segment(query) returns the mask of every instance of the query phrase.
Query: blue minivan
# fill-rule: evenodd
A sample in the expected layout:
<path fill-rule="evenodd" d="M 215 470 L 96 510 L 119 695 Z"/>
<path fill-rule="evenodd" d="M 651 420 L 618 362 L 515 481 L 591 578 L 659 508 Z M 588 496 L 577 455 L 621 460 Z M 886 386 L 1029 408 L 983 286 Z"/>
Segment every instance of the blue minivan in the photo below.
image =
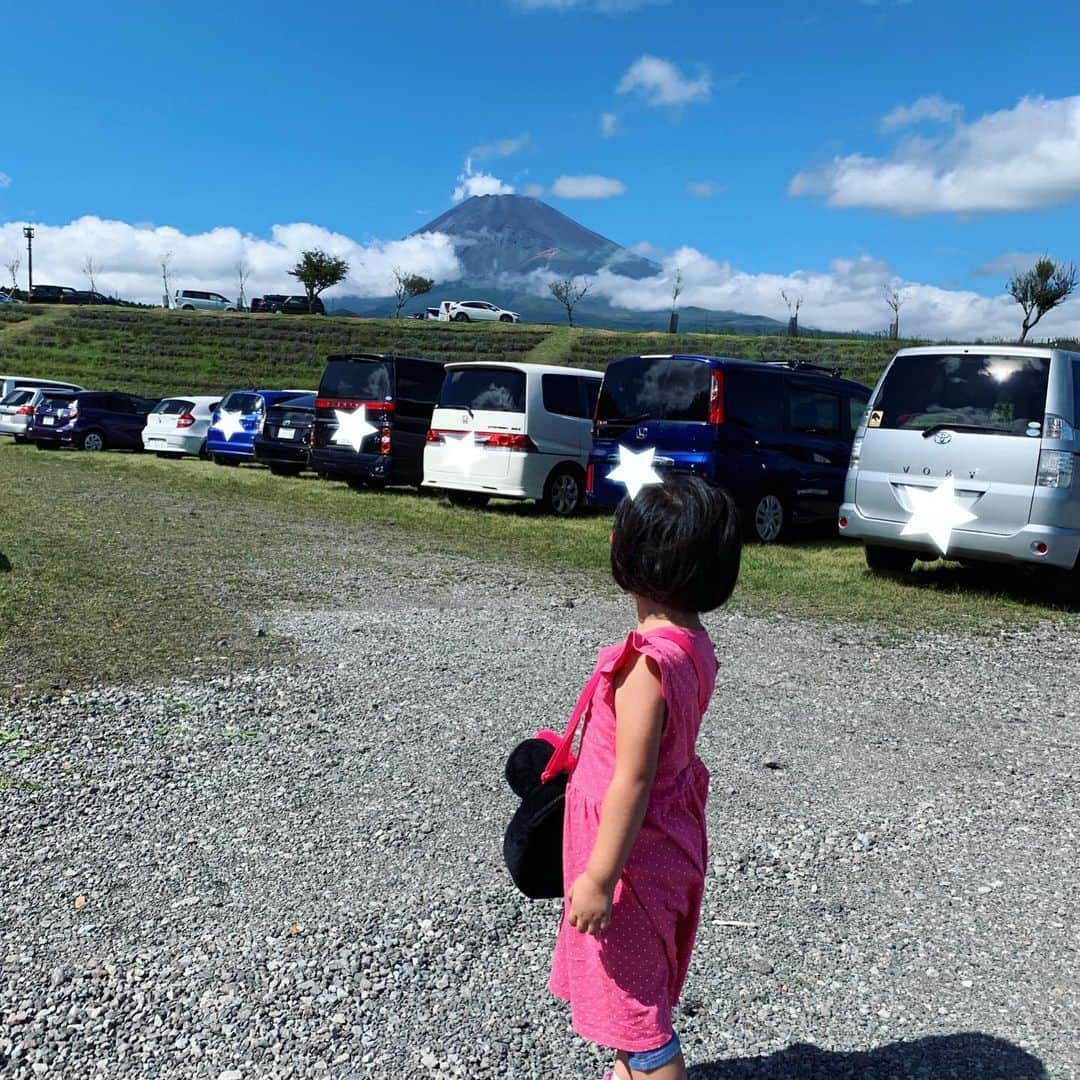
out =
<path fill-rule="evenodd" d="M 654 448 L 654 466 L 661 476 L 667 471 L 690 471 L 729 490 L 737 504 L 749 534 L 766 543 L 778 541 L 793 524 L 835 519 L 842 498 L 851 445 L 872 391 L 864 385 L 838 376 L 837 371 L 798 361 L 767 363 L 703 355 L 635 355 L 610 362 L 605 371 L 595 414 L 587 478 L 587 497 L 590 505 L 614 507 L 626 493 L 626 486 L 607 478 L 619 461 L 619 444 L 637 452 Z"/>
<path fill-rule="evenodd" d="M 243 461 L 254 461 L 254 440 L 257 433 L 261 430 L 267 409 L 278 402 L 312 392 L 305 390 L 276 390 L 253 389 L 233 391 L 226 395 L 214 411 L 206 442 L 206 452 L 217 465 L 236 465 Z"/>

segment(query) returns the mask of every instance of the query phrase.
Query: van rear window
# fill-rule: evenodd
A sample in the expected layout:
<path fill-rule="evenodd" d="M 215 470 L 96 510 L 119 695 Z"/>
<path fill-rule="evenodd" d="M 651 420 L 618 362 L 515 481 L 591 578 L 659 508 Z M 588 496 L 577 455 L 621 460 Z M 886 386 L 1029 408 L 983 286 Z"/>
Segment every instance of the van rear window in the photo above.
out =
<path fill-rule="evenodd" d="M 329 360 L 319 385 L 319 397 L 372 400 L 385 400 L 392 395 L 392 379 L 389 365 L 385 360 L 369 359 Z"/>
<path fill-rule="evenodd" d="M 673 357 L 631 357 L 611 362 L 605 371 L 596 414 L 597 422 L 634 422 L 645 419 L 705 422 L 709 419 L 710 368 L 705 362 Z"/>
<path fill-rule="evenodd" d="M 1023 436 L 1041 433 L 1045 410 L 1050 364 L 1049 357 L 957 354 L 934 354 L 896 357 L 879 391 L 869 419 L 869 427 L 924 430 L 937 426 L 974 429 L 990 434 Z"/>
<path fill-rule="evenodd" d="M 221 411 L 236 412 L 244 414 L 254 414 L 260 412 L 263 406 L 263 401 L 258 395 L 247 392 L 237 392 L 228 395 L 226 399 L 220 405 Z"/>
<path fill-rule="evenodd" d="M 526 379 L 524 372 L 511 369 L 471 367 L 447 371 L 438 400 L 438 407 L 472 409 L 489 411 L 521 413 L 525 411 Z"/>

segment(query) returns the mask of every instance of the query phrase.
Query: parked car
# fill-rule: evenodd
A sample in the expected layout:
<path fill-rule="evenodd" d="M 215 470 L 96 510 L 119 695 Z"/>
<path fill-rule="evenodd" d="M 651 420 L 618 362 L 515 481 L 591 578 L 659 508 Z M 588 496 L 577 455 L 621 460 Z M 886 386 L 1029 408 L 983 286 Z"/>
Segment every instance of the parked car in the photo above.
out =
<path fill-rule="evenodd" d="M 41 388 L 18 386 L 0 399 L 0 435 L 11 435 L 16 442 L 25 442 L 35 409 L 42 401 L 47 391 Z M 72 393 L 79 389 L 72 387 Z"/>
<path fill-rule="evenodd" d="M 176 290 L 174 300 L 174 307 L 185 310 L 236 311 L 236 303 L 215 292 L 186 289 L 184 290 Z"/>
<path fill-rule="evenodd" d="M 424 486 L 446 491 L 451 502 L 460 505 L 484 505 L 491 496 L 540 500 L 549 511 L 566 517 L 577 512 L 585 502 L 585 472 L 592 443 L 592 417 L 601 383 L 600 372 L 569 368 L 520 363 L 449 363 L 431 422 L 424 455 Z M 471 437 L 474 442 L 460 449 L 457 441 Z"/>
<path fill-rule="evenodd" d="M 73 294 L 66 302 L 84 305 L 116 305 L 120 303 L 116 298 L 107 296 L 96 291 L 90 290 L 76 290 Z"/>
<path fill-rule="evenodd" d="M 75 303 L 76 290 L 72 288 L 52 285 L 34 285 L 31 291 L 30 298 L 31 303 Z"/>
<path fill-rule="evenodd" d="M 312 314 L 325 315 L 325 307 L 320 297 L 314 297 L 310 304 L 306 295 L 291 295 L 283 298 L 272 310 L 277 313 L 288 314 Z"/>
<path fill-rule="evenodd" d="M 206 456 L 206 441 L 213 414 L 220 400 L 220 396 L 188 396 L 162 399 L 148 415 L 141 437 L 144 450 L 156 452 L 161 457 L 185 455 Z"/>
<path fill-rule="evenodd" d="M 4 374 L 0 374 L 0 396 L 4 396 L 17 388 L 30 388 L 82 390 L 80 385 L 65 381 L 45 379 L 34 376 L 24 376 Z"/>
<path fill-rule="evenodd" d="M 13 305 L 24 304 L 23 300 L 12 295 L 6 292 L 0 291 L 0 305 L 8 304 Z"/>
<path fill-rule="evenodd" d="M 909 571 L 916 559 L 936 559 L 943 554 L 963 560 L 1047 565 L 1071 571 L 1076 594 L 1080 596 L 1080 480 L 1077 455 L 1080 450 L 1080 354 L 1048 347 L 956 345 L 905 349 L 897 353 L 874 390 L 872 402 L 855 437 L 839 519 L 840 535 L 863 540 L 867 565 L 874 571 L 894 573 Z M 944 552 L 928 533 L 907 529 L 926 495 L 951 479 L 954 488 Z"/>
<path fill-rule="evenodd" d="M 469 300 L 471 301 L 453 302 L 448 310 L 451 321 L 465 322 L 470 321 L 485 321 L 520 322 L 520 315 L 515 312 L 508 311 L 488 302 Z"/>
<path fill-rule="evenodd" d="M 266 294 L 265 296 L 252 299 L 250 305 L 250 312 L 269 312 L 274 310 L 276 305 L 288 298 L 285 294 Z"/>
<path fill-rule="evenodd" d="M 428 307 L 421 317 L 422 317 L 428 320 L 439 320 L 440 316 L 440 307 Z"/>
<path fill-rule="evenodd" d="M 122 449 L 142 450 L 142 431 L 146 423 L 146 418 L 158 401 L 120 392 L 75 392 L 49 391 L 35 410 L 27 435 L 42 449 L 52 449 L 63 445 L 91 451 Z"/>
<path fill-rule="evenodd" d="M 614 507 L 626 493 L 625 486 L 608 478 L 619 461 L 619 444 L 637 452 L 655 449 L 654 467 L 661 476 L 667 471 L 692 472 L 731 491 L 749 532 L 765 544 L 779 540 L 792 524 L 833 519 L 841 502 L 851 443 L 870 394 L 869 388 L 838 376 L 834 371 L 800 362 L 770 363 L 691 355 L 643 355 L 618 359 L 607 365 L 597 406 L 587 480 L 590 502 Z"/>
<path fill-rule="evenodd" d="M 268 407 L 261 428 L 254 436 L 254 460 L 265 465 L 276 475 L 296 476 L 307 467 L 310 449 L 309 440 L 314 421 L 315 405 L 315 393 L 309 393 L 296 397 L 283 399 Z"/>
<path fill-rule="evenodd" d="M 422 484 L 424 443 L 444 375 L 443 362 L 421 358 L 375 354 L 328 356 L 316 400 L 310 467 L 319 473 L 348 481 L 352 486 L 396 484 Z"/>
<path fill-rule="evenodd" d="M 254 439 L 264 420 L 267 408 L 283 400 L 312 392 L 304 389 L 280 390 L 252 389 L 232 391 L 225 396 L 213 413 L 206 439 L 206 452 L 217 465 L 235 465 L 254 459 Z"/>

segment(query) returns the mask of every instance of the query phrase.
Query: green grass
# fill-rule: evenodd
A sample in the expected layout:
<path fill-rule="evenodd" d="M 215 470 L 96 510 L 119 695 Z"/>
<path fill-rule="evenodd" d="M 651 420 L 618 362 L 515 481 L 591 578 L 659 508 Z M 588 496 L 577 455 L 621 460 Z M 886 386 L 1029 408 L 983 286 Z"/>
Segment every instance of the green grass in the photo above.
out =
<path fill-rule="evenodd" d="M 614 591 L 607 566 L 610 517 L 591 514 L 567 521 L 549 518 L 532 505 L 496 501 L 485 511 L 471 511 L 407 491 L 353 492 L 342 484 L 275 477 L 256 467 L 226 469 L 194 460 L 166 461 L 145 455 L 43 452 L 6 443 L 0 446 L 0 488 L 5 494 L 0 581 L 0 692 L 98 681 L 147 681 L 170 675 L 208 673 L 289 657 L 280 640 L 255 635 L 251 623 L 281 604 L 301 611 L 328 601 L 349 605 L 351 573 L 359 566 L 414 568 L 419 599 L 432 584 L 439 552 L 453 552 L 503 565 L 543 565 L 578 575 L 574 592 Z M 860 627 L 876 637 L 934 630 L 989 632 L 1006 625 L 1079 624 L 1076 614 L 1055 605 L 1053 583 L 1035 584 L 1019 573 L 998 567 L 985 575 L 944 562 L 922 567 L 901 580 L 870 576 L 858 546 L 830 538 L 770 547 L 748 546 L 733 606 L 750 614 L 820 620 L 823 626 Z"/>
<path fill-rule="evenodd" d="M 879 339 L 788 338 L 730 334 L 632 334 L 555 326 L 441 323 L 429 321 L 167 311 L 146 309 L 26 306 L 0 318 L 0 364 L 6 372 L 70 380 L 93 388 L 118 389 L 150 395 L 223 392 L 238 387 L 297 388 L 316 386 L 327 354 L 355 350 L 408 353 L 446 361 L 515 360 L 572 365 L 599 370 L 613 357 L 643 352 L 688 352 L 771 360 L 804 359 L 839 367 L 846 375 L 872 384 L 893 352 L 896 344 Z"/>

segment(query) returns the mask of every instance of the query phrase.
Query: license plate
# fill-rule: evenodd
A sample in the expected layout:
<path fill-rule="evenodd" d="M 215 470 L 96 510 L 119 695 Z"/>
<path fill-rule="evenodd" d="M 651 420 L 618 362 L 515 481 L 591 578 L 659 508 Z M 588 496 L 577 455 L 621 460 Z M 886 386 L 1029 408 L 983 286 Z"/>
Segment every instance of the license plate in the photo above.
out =
<path fill-rule="evenodd" d="M 55 423 L 55 418 L 50 416 L 46 416 L 41 419 L 44 426 L 53 426 Z"/>
<path fill-rule="evenodd" d="M 278 437 L 284 439 L 294 439 L 296 436 L 296 430 L 291 428 L 278 428 Z"/>

